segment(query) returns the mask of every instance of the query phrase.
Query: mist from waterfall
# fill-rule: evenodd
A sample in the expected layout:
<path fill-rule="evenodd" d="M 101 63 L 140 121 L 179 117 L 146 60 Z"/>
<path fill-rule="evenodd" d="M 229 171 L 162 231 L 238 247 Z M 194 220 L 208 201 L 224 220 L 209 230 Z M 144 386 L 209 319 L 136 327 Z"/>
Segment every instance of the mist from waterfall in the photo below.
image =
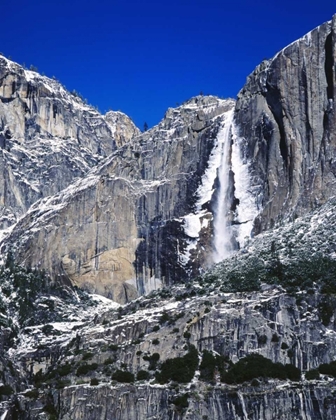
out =
<path fill-rule="evenodd" d="M 221 162 L 218 171 L 218 183 L 219 183 L 216 206 L 214 213 L 214 245 L 213 260 L 215 263 L 219 262 L 230 255 L 233 250 L 232 241 L 232 230 L 231 221 L 229 217 L 231 206 L 231 201 L 229 196 L 231 160 L 231 128 L 233 119 L 234 109 L 226 113 L 226 117 L 223 126 L 218 134 L 218 144 L 221 149 Z"/>

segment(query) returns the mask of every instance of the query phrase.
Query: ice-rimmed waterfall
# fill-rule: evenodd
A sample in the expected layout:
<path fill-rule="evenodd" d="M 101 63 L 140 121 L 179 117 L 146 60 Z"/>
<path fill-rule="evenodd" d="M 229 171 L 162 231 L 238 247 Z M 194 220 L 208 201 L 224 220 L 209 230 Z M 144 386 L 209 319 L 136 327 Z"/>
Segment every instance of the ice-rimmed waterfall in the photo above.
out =
<path fill-rule="evenodd" d="M 237 246 L 243 247 L 250 236 L 252 231 L 254 219 L 259 213 L 256 201 L 256 193 L 251 186 L 251 181 L 249 168 L 250 163 L 246 156 L 246 138 L 239 137 L 234 121 L 234 111 L 230 111 L 225 119 L 223 128 L 218 135 L 218 140 L 221 147 L 221 162 L 218 171 L 218 190 L 215 210 L 214 211 L 214 244 L 213 261 L 216 263 L 230 256 Z M 234 199 L 237 204 L 234 214 L 231 209 Z M 234 186 L 234 197 L 231 195 L 233 191 Z M 235 185 L 230 185 L 231 181 Z"/>
<path fill-rule="evenodd" d="M 232 229 L 229 214 L 231 206 L 231 200 L 229 195 L 231 160 L 231 130 L 234 110 L 230 110 L 226 115 L 223 128 L 218 134 L 218 142 L 221 149 L 221 160 L 218 172 L 218 180 L 219 186 L 218 190 L 216 206 L 214 214 L 214 248 L 213 259 L 215 263 L 220 261 L 229 256 L 233 250 L 232 239 Z"/>

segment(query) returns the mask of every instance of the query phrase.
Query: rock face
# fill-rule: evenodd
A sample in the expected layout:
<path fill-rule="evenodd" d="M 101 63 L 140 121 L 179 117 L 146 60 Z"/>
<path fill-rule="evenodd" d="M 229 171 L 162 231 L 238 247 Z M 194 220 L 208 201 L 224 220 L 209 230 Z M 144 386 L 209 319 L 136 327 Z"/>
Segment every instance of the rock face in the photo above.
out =
<path fill-rule="evenodd" d="M 255 233 L 270 227 L 290 214 L 301 214 L 322 203 L 335 194 L 336 189 L 335 176 L 336 116 L 334 107 L 335 95 L 336 33 L 336 15 L 332 21 L 322 25 L 282 50 L 272 59 L 264 62 L 250 75 L 244 88 L 239 92 L 235 112 L 235 121 L 237 134 L 245 143 L 242 152 L 251 163 L 250 171 L 252 184 L 256 191 L 255 198 L 260 214 L 255 223 Z"/>
<path fill-rule="evenodd" d="M 46 193 L 51 194 L 55 188 L 62 191 L 58 194 L 35 203 L 3 242 L 2 254 L 15 247 L 17 261 L 47 270 L 54 281 L 69 282 L 123 303 L 159 287 L 190 279 L 213 262 L 214 248 L 223 241 L 213 241 L 216 235 L 229 237 L 225 242 L 229 252 L 243 246 L 253 230 L 258 233 L 291 216 L 303 214 L 335 194 L 335 150 L 336 134 L 334 105 L 336 21 L 335 16 L 332 22 L 327 22 L 280 52 L 271 60 L 262 63 L 249 77 L 247 83 L 238 96 L 237 102 L 210 97 L 197 96 L 176 109 L 169 109 L 161 123 L 152 129 L 135 137 L 137 131 L 125 116 L 109 112 L 104 118 L 72 100 L 57 84 L 58 96 L 44 93 L 52 82 L 23 69 L 15 72 L 28 80 L 28 94 L 25 83 L 12 83 L 11 64 L 7 64 L 3 87 L 6 106 L 22 102 L 16 91 L 21 88 L 31 114 L 36 101 L 30 92 L 41 91 L 33 126 L 36 136 L 73 136 L 88 152 L 89 160 L 97 153 L 104 155 L 113 152 L 84 178 L 63 189 L 74 177 L 72 171 Z M 18 139 L 31 135 L 30 123 L 18 124 L 16 131 L 5 121 L 3 139 L 13 134 Z M 12 182 L 9 197 L 14 197 L 11 206 L 15 207 L 21 196 L 28 197 Z M 36 187 L 35 195 L 20 206 L 25 209 L 35 200 L 40 187 Z M 54 170 L 47 158 L 42 165 Z M 216 263 L 224 255 L 217 249 Z M 4 179 L 14 179 L 9 173 Z M 220 144 L 227 144 L 222 152 Z M 64 99 L 58 106 L 59 97 Z M 226 207 L 219 208 L 223 201 Z"/>
<path fill-rule="evenodd" d="M 109 112 L 104 116 L 90 106 L 86 105 L 75 92 L 71 94 L 58 82 L 28 70 L 0 56 L 0 169 L 1 173 L 0 190 L 0 228 L 6 228 L 28 210 L 29 206 L 42 197 L 54 195 L 85 174 L 103 158 L 111 153 L 140 133 L 127 116 L 119 112 Z"/>
<path fill-rule="evenodd" d="M 106 159 L 98 168 L 90 172 L 86 178 L 72 185 L 54 197 L 42 200 L 31 207 L 26 216 L 19 221 L 8 240 L 18 248 L 16 256 L 20 262 L 46 269 L 55 280 L 61 277 L 92 292 L 97 292 L 120 302 L 125 302 L 164 284 L 169 284 L 186 278 L 191 270 L 181 257 L 188 244 L 188 235 L 184 232 L 185 218 L 192 211 L 198 198 L 197 192 L 224 115 L 234 106 L 233 100 L 222 100 L 212 97 L 197 97 L 175 110 L 169 109 L 162 123 L 133 140 Z M 197 258 L 199 266 L 207 259 L 201 248 Z M 202 218 L 212 221 L 209 209 L 203 208 Z"/>
<path fill-rule="evenodd" d="M 261 380 L 256 384 L 248 383 L 231 385 L 220 381 L 216 375 L 208 382 L 200 377 L 198 368 L 191 382 L 160 386 L 154 379 L 156 369 L 168 359 L 184 356 L 190 344 L 195 346 L 201 356 L 203 349 L 223 355 L 235 362 L 251 353 L 257 353 L 277 363 L 290 363 L 305 372 L 334 360 L 336 348 L 335 319 L 335 305 L 328 321 L 324 323 L 320 304 L 324 297 L 317 293 L 313 294 L 301 293 L 296 296 L 289 296 L 280 288 L 269 287 L 260 292 L 246 293 L 208 294 L 178 302 L 174 299 L 143 298 L 120 311 L 106 308 L 101 312 L 96 308 L 88 309 L 73 319 L 60 323 L 53 323 L 48 332 L 41 325 L 33 326 L 22 331 L 15 353 L 10 357 L 28 383 L 40 381 L 38 393 L 33 397 L 22 391 L 7 407 L 9 415 L 6 419 L 14 418 L 15 408 L 22 419 L 39 419 L 46 407 L 60 419 L 80 419 L 91 420 L 103 417 L 107 419 L 140 420 L 153 418 L 201 420 L 208 419 L 276 420 L 280 419 L 333 419 L 335 407 L 334 389 L 335 379 L 323 375 L 311 382 L 303 377 L 295 382 L 287 380 Z M 111 380 L 111 373 L 119 369 L 136 374 L 141 371 L 147 372 L 151 380 L 136 380 L 132 385 Z M 149 356 L 159 354 L 158 366 L 150 368 Z M 187 394 L 187 405 L 179 404 L 177 398 Z M 90 365 L 92 369 L 84 371 L 81 367 Z M 94 385 L 92 378 L 99 382 L 99 386 Z M 94 318 L 92 312 L 98 313 Z"/>

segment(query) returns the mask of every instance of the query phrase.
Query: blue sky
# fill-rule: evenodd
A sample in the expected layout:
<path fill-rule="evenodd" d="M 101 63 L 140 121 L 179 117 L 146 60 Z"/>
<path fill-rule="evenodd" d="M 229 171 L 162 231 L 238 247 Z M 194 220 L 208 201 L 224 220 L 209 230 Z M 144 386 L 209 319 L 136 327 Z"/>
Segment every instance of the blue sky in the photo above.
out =
<path fill-rule="evenodd" d="M 1 0 L 1 30 L 0 51 L 15 61 L 28 67 L 32 64 L 49 77 L 54 76 L 70 90 L 76 89 L 103 113 L 110 109 L 124 111 L 141 129 L 145 121 L 151 126 L 157 124 L 164 115 L 166 109 L 200 93 L 217 95 L 221 97 L 235 97 L 245 82 L 247 76 L 259 62 L 274 55 L 277 51 L 325 21 L 329 20 L 336 11 L 335 1 L 313 0 L 252 1 L 238 0 L 179 0 L 163 1 L 105 0 L 59 0 L 55 2 L 43 0 Z"/>

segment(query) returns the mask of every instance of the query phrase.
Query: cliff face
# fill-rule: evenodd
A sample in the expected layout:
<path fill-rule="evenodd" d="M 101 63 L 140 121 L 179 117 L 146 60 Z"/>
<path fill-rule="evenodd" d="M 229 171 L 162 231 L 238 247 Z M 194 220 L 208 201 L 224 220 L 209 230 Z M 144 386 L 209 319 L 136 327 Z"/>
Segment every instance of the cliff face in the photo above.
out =
<path fill-rule="evenodd" d="M 237 102 L 210 97 L 197 96 L 176 109 L 170 109 L 158 126 L 140 135 L 125 115 L 110 112 L 104 117 L 74 98 L 57 83 L 3 60 L 2 69 L 3 110 L 2 137 L 4 162 L 3 199 L 3 212 L 11 210 L 11 215 L 28 211 L 3 241 L 2 250 L 4 255 L 12 246 L 18 262 L 48 270 L 53 281 L 70 282 L 123 303 L 159 287 L 190 279 L 214 261 L 219 261 L 235 249 L 243 247 L 253 228 L 258 233 L 291 216 L 303 214 L 335 194 L 335 122 L 334 101 L 336 17 L 332 21 L 322 25 L 257 67 L 238 96 Z M 35 145 L 40 152 L 39 160 L 30 153 L 28 158 L 27 145 Z M 88 167 L 97 161 L 99 153 L 109 156 L 88 173 Z M 62 191 L 31 205 L 38 196 L 53 194 Z M 8 164 L 17 160 L 20 152 L 24 165 Z M 73 145 L 73 154 L 67 155 L 68 141 Z M 44 143 L 49 141 L 51 148 L 46 155 Z M 62 149 L 59 162 L 55 144 Z M 23 173 L 15 171 L 16 166 L 22 168 Z M 72 182 L 85 173 L 84 179 Z M 37 160 L 42 169 L 35 170 Z M 47 187 L 40 187 L 43 179 Z"/>
<path fill-rule="evenodd" d="M 239 94 L 235 111 L 235 121 L 238 135 L 244 144 L 242 152 L 251 163 L 250 171 L 252 183 L 257 193 L 254 198 L 261 213 L 255 222 L 255 233 L 270 227 L 290 214 L 304 214 L 309 209 L 319 205 L 335 194 L 335 165 L 336 121 L 334 105 L 335 95 L 336 31 L 336 15 L 331 22 L 327 22 L 285 48 L 272 59 L 264 62 L 249 76 L 246 84 Z"/>
<path fill-rule="evenodd" d="M 203 379 L 201 364 L 195 371 L 190 381 L 185 381 L 183 377 L 167 384 L 160 384 L 155 378 L 165 362 L 184 356 L 192 344 L 198 350 L 200 359 L 204 350 L 224 356 L 235 363 L 250 354 L 259 354 L 282 366 L 288 362 L 305 373 L 335 359 L 335 305 L 326 323 L 319 305 L 324 297 L 318 293 L 301 293 L 290 297 L 280 288 L 273 288 L 251 293 L 221 293 L 218 289 L 215 295 L 206 289 L 204 295 L 176 302 L 175 297 L 166 299 L 157 297 L 142 299 L 120 310 L 100 306 L 78 311 L 75 307 L 68 309 L 68 320 L 49 324 L 49 329 L 39 324 L 22 330 L 17 340 L 15 353 L 10 354 L 15 367 L 25 379 L 16 398 L 0 404 L 0 412 L 7 410 L 7 419 L 15 418 L 14 413 L 23 419 L 37 419 L 45 413 L 52 413 L 59 419 L 92 419 L 96 418 L 138 420 L 150 418 L 199 420 L 210 419 L 248 419 L 252 420 L 303 419 L 333 419 L 335 407 L 334 389 L 335 379 L 330 375 L 318 375 L 314 380 L 307 380 L 303 374 L 294 380 L 260 378 L 256 383 L 232 384 L 221 381 L 215 366 L 209 379 Z M 123 383 L 124 379 L 115 380 L 113 373 L 120 370 L 135 375 L 135 383 Z M 147 373 L 146 379 L 138 377 L 139 372 Z M 36 388 L 32 394 L 32 383 Z"/>
<path fill-rule="evenodd" d="M 194 210 L 199 197 L 197 193 L 219 130 L 225 115 L 234 105 L 233 101 L 220 100 L 212 97 L 199 97 L 174 110 L 169 110 L 164 119 L 158 126 L 134 139 L 111 156 L 83 179 L 72 185 L 56 196 L 40 201 L 32 206 L 25 217 L 19 221 L 7 242 L 16 247 L 18 261 L 45 269 L 56 279 L 62 277 L 92 292 L 97 292 L 120 302 L 125 302 L 153 289 L 187 277 L 190 270 L 187 257 L 185 262 L 183 256 L 189 240 L 188 234 L 184 232 L 185 221 L 184 217 Z M 199 217 L 206 221 L 202 225 L 207 226 L 212 219 L 208 208 L 204 207 Z M 209 250 L 205 251 L 200 247 L 198 254 L 198 265 L 205 261 Z M 210 204 L 205 200 L 204 205 Z"/>
<path fill-rule="evenodd" d="M 58 82 L 26 69 L 0 56 L 0 169 L 1 173 L 0 190 L 0 229 L 8 227 L 27 211 L 30 205 L 41 198 L 52 195 L 60 191 L 76 180 L 82 177 L 103 158 L 127 142 L 139 132 L 130 119 L 122 113 L 111 111 L 104 116 L 83 102 L 76 93 L 71 94 Z"/>

